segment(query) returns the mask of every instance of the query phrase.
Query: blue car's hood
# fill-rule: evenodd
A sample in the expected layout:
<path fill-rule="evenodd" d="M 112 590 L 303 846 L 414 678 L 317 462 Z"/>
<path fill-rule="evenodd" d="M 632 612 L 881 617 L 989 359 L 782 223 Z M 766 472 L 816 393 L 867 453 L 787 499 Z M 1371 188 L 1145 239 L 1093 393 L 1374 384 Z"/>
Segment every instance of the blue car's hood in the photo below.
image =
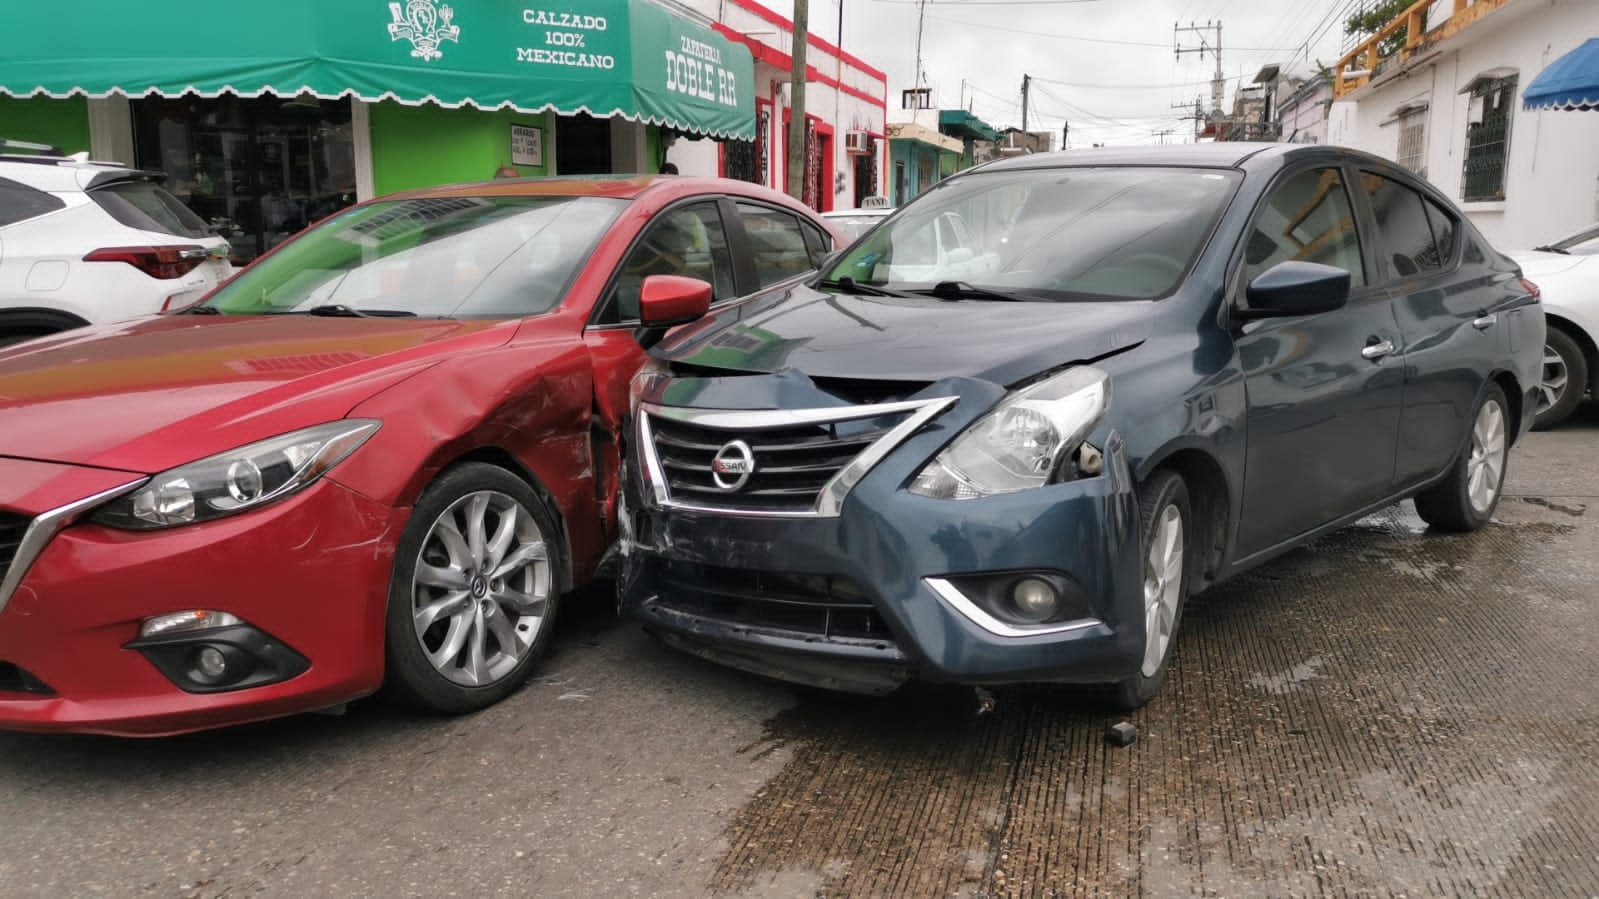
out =
<path fill-rule="evenodd" d="M 656 356 L 701 366 L 744 372 L 772 372 L 792 368 L 811 376 L 850 379 L 929 382 L 952 376 L 977 378 L 1007 385 L 1052 368 L 1117 352 L 1142 342 L 1149 335 L 1156 304 L 1149 301 L 1065 302 L 1013 302 L 856 296 L 821 292 L 804 285 L 723 310 L 675 333 L 656 349 Z"/>

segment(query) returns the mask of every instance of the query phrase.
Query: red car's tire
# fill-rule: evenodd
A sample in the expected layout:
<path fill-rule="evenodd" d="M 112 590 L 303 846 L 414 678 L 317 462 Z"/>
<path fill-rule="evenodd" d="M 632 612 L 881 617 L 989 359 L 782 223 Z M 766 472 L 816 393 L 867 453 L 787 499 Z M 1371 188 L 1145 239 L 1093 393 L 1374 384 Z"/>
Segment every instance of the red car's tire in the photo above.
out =
<path fill-rule="evenodd" d="M 491 706 L 521 687 L 548 646 L 557 609 L 563 548 L 555 518 L 539 494 L 518 476 L 494 465 L 473 462 L 449 468 L 421 494 L 400 542 L 390 583 L 386 627 L 386 692 L 406 704 L 441 713 L 464 713 Z"/>

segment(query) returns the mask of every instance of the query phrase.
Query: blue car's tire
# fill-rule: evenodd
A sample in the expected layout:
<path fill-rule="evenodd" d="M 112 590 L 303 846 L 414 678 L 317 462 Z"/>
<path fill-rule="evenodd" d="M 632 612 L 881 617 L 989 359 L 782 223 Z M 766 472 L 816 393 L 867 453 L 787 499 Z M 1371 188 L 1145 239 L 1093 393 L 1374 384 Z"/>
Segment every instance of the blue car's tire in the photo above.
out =
<path fill-rule="evenodd" d="M 1472 418 L 1465 445 L 1452 465 L 1445 479 L 1416 496 L 1415 504 L 1418 514 L 1428 525 L 1441 530 L 1465 532 L 1478 530 L 1490 521 L 1501 496 L 1510 445 L 1512 422 L 1505 394 L 1498 385 L 1490 383 Z"/>
<path fill-rule="evenodd" d="M 1189 587 L 1192 555 L 1190 548 L 1194 531 L 1190 497 L 1183 479 L 1165 469 L 1154 472 L 1139 488 L 1144 609 L 1145 652 L 1138 669 L 1131 676 L 1111 686 L 1108 700 L 1118 708 L 1130 711 L 1147 704 L 1158 693 L 1166 675 L 1176 641 Z"/>

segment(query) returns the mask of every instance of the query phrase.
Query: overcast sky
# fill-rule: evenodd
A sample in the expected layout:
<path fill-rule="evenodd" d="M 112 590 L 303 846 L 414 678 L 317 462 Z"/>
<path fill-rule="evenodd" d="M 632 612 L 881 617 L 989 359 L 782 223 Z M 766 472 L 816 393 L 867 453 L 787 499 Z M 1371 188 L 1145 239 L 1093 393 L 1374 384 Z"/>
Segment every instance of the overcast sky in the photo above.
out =
<path fill-rule="evenodd" d="M 1148 144 L 1162 140 L 1151 132 L 1173 129 L 1166 141 L 1192 141 L 1193 124 L 1170 106 L 1203 98 L 1208 109 L 1216 59 L 1211 53 L 1174 55 L 1173 25 L 1221 21 L 1222 62 L 1229 104 L 1235 86 L 1251 83 L 1263 64 L 1308 59 L 1332 64 L 1344 46 L 1343 17 L 1359 0 L 930 0 L 926 3 L 921 53 L 926 81 L 939 108 L 962 107 L 962 80 L 966 80 L 965 105 L 994 127 L 1020 126 L 1021 81 L 1024 73 L 1033 76 L 1028 126 L 1032 130 L 1052 130 L 1059 137 L 1063 123 L 1070 120 L 1071 146 Z M 838 38 L 839 3 L 843 3 L 843 48 L 889 74 L 889 121 L 899 118 L 900 91 L 914 83 L 917 0 L 810 0 L 810 22 L 813 33 L 832 42 Z M 793 0 L 761 0 L 775 11 L 791 17 Z M 1183 47 L 1199 48 L 1201 33 L 1185 32 L 1175 36 Z M 1203 33 L 1207 45 L 1215 40 L 1213 31 Z"/>

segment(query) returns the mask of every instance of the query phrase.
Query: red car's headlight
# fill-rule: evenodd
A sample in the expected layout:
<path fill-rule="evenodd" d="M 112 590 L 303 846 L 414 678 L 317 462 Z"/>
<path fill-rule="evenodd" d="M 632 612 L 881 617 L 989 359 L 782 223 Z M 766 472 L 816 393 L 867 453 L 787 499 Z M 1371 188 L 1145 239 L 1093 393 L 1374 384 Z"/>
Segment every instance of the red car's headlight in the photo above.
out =
<path fill-rule="evenodd" d="M 376 420 L 344 420 L 306 428 L 183 465 L 152 477 L 143 487 L 97 509 L 91 520 L 110 527 L 135 530 L 153 530 L 212 520 L 263 506 L 288 496 L 308 486 L 362 445 L 381 425 Z"/>

